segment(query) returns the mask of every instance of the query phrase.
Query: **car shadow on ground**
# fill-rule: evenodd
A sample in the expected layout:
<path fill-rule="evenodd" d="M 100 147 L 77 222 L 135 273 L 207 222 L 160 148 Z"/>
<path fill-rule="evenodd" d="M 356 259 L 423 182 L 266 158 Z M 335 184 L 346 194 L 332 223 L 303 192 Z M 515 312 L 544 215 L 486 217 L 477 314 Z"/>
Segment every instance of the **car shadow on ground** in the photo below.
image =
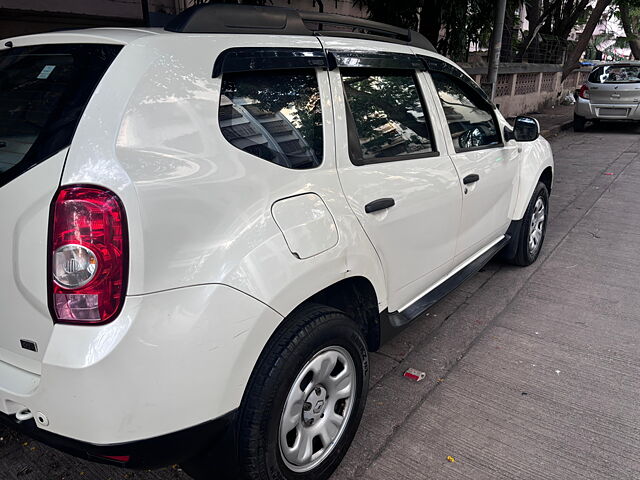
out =
<path fill-rule="evenodd" d="M 640 133 L 640 122 L 622 121 L 595 121 L 588 122 L 584 133 L 610 134 L 617 134 Z"/>

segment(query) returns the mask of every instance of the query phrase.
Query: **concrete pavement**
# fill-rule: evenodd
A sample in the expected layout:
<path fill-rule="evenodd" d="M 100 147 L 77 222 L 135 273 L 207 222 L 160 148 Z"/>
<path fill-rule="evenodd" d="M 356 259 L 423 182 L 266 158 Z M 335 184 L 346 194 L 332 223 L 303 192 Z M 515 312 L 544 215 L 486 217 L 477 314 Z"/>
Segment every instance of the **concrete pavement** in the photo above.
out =
<path fill-rule="evenodd" d="M 595 478 L 625 479 L 640 478 L 640 381 L 640 207 L 640 126 L 607 123 L 581 134 L 567 133 L 552 139 L 556 160 L 556 180 L 551 199 L 551 220 L 540 260 L 525 270 L 494 262 L 447 297 L 373 357 L 370 395 L 361 428 L 334 480 L 369 479 L 528 478 L 553 479 Z M 148 472 L 131 472 L 79 461 L 0 428 L 0 479 L 183 479 L 187 476 L 175 468 Z M 402 377 L 402 372 L 410 366 L 427 372 L 427 379 L 417 384 Z"/>

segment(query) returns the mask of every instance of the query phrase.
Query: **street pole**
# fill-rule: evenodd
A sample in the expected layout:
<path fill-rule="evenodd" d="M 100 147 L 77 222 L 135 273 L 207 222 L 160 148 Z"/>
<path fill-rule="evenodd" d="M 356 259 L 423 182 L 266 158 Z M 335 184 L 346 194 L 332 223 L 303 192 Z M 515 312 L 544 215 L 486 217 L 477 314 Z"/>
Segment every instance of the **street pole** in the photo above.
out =
<path fill-rule="evenodd" d="M 143 24 L 145 27 L 149 27 L 150 25 L 149 10 L 149 4 L 148 0 L 141 0 L 142 13 L 143 17 Z"/>
<path fill-rule="evenodd" d="M 506 0 L 497 0 L 492 38 L 492 42 L 489 55 L 489 61 L 487 81 L 483 87 L 492 100 L 495 98 L 495 91 L 499 66 L 502 40 L 506 7 Z"/>

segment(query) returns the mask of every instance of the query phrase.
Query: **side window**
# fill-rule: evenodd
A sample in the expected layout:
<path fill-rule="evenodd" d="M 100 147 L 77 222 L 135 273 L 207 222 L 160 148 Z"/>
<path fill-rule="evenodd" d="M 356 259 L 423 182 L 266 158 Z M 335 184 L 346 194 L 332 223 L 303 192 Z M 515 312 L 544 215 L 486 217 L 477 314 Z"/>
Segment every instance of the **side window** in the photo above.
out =
<path fill-rule="evenodd" d="M 474 91 L 458 79 L 440 72 L 430 72 L 441 101 L 456 151 L 460 151 L 501 144 L 501 140 L 495 120 L 489 105 Z"/>
<path fill-rule="evenodd" d="M 342 75 L 346 101 L 351 112 L 350 129 L 350 139 L 351 143 L 359 143 L 359 148 L 350 148 L 352 159 L 356 164 L 371 163 L 424 156 L 435 151 L 435 146 L 432 141 L 432 135 L 425 114 L 425 109 L 418 90 L 414 72 L 409 70 L 342 69 Z"/>
<path fill-rule="evenodd" d="M 321 164 L 323 155 L 323 130 L 321 106 L 315 69 L 286 71 L 257 71 L 237 73 L 227 73 L 223 76 L 218 118 L 223 136 L 235 147 L 253 155 L 287 168 L 298 169 L 307 169 L 316 167 Z"/>

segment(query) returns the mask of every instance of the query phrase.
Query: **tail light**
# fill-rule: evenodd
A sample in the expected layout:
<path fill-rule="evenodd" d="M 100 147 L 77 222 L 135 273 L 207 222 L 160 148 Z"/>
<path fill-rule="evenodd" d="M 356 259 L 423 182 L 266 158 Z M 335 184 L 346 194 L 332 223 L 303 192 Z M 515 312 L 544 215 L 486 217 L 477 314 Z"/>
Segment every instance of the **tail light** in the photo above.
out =
<path fill-rule="evenodd" d="M 114 319 L 122 307 L 126 290 L 128 255 L 126 216 L 119 198 L 112 191 L 92 186 L 71 186 L 61 188 L 54 200 L 52 207 L 49 260 L 50 270 L 50 308 L 55 321 L 60 323 L 89 324 L 105 323 Z"/>
<path fill-rule="evenodd" d="M 589 89 L 587 85 L 586 84 L 581 87 L 578 94 L 580 98 L 587 99 L 591 98 L 590 97 Z"/>

